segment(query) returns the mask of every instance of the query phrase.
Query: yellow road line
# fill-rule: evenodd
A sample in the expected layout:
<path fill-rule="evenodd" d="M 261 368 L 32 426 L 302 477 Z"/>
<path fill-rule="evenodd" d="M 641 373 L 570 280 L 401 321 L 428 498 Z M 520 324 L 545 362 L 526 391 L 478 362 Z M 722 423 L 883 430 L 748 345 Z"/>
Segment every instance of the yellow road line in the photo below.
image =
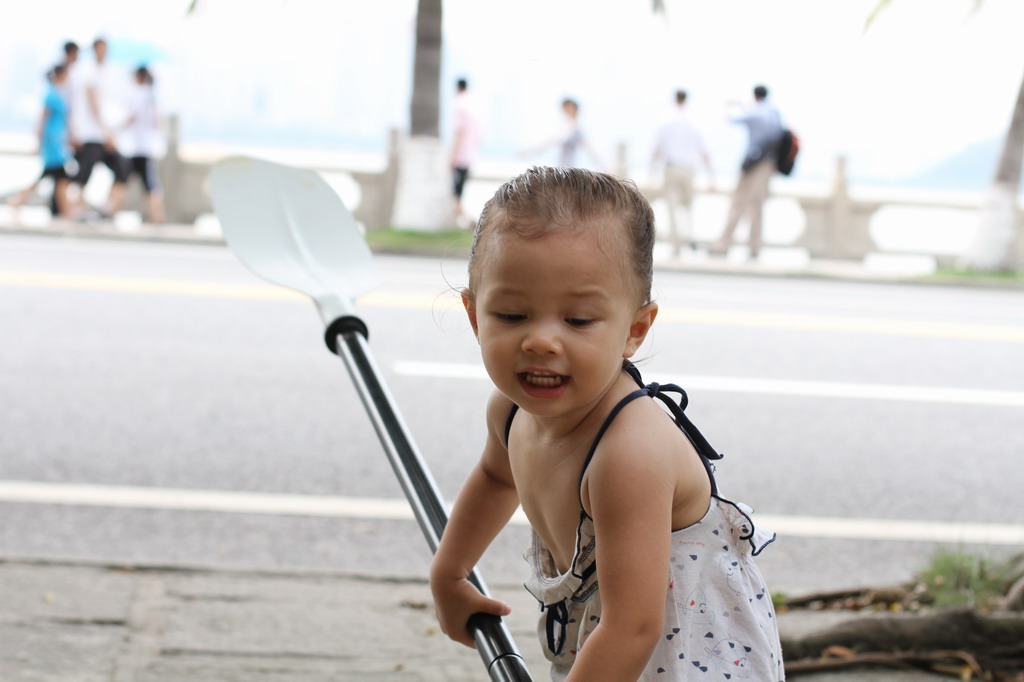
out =
<path fill-rule="evenodd" d="M 399 292 L 375 291 L 360 296 L 357 300 L 360 305 L 375 307 L 428 310 L 447 309 L 454 307 L 462 307 L 461 300 L 457 294 L 452 292 L 446 292 L 431 294 L 423 294 Z"/>
<path fill-rule="evenodd" d="M 0 286 L 6 286 L 116 292 L 191 296 L 198 297 L 229 298 L 264 300 L 306 300 L 305 296 L 288 289 L 271 285 L 189 281 L 169 279 L 94 275 L 76 275 L 61 273 L 10 271 L 0 271 Z"/>
<path fill-rule="evenodd" d="M 883 335 L 1012 342 L 1024 342 L 1024 327 L 1020 326 L 973 323 L 956 323 L 890 318 L 848 317 L 829 315 L 780 313 L 763 313 L 751 311 L 669 308 L 659 311 L 658 321 L 720 326 L 730 326 L 768 328 L 805 331 L 821 331 Z"/>
<path fill-rule="evenodd" d="M 712 326 L 726 326 L 805 331 L 817 331 L 884 335 L 1010 342 L 1019 343 L 1024 342 L 1024 326 L 1002 325 L 975 323 L 953 323 L 892 318 L 850 317 L 831 315 L 761 312 L 740 310 L 692 308 L 661 306 L 657 319 L 660 324 L 673 323 Z M 432 295 L 390 292 L 383 291 L 366 294 L 358 299 L 359 304 L 368 306 L 413 309 L 447 309 L 462 306 L 455 292 Z"/>
<path fill-rule="evenodd" d="M 955 339 L 1020 343 L 1024 342 L 1024 326 L 975 323 L 954 323 L 934 321 L 828 315 L 673 307 L 664 306 L 659 313 L 658 322 L 697 325 L 851 333 L 892 336 Z M 266 284 L 203 282 L 168 279 L 0 270 L 0 286 L 100 291 L 273 301 L 305 301 L 305 296 L 285 288 Z M 375 291 L 358 298 L 360 306 L 422 310 L 445 310 L 461 306 L 457 294 L 451 291 L 434 294 L 386 291 Z"/>

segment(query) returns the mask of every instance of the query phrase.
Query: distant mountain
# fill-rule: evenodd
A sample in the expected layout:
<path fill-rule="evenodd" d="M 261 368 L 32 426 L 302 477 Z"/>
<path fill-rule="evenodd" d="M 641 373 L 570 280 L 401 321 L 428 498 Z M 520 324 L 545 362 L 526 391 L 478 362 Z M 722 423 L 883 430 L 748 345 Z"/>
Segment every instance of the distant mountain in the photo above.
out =
<path fill-rule="evenodd" d="M 986 190 L 991 185 L 1002 143 L 1002 138 L 996 138 L 972 144 L 921 173 L 909 177 L 895 183 L 901 186 L 922 189 L 961 191 L 970 192 Z"/>

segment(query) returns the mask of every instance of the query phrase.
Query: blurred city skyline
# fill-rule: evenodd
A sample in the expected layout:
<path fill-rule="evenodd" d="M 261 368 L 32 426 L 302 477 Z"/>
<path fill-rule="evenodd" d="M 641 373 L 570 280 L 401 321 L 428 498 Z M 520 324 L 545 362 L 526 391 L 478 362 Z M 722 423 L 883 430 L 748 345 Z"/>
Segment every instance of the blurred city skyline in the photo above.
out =
<path fill-rule="evenodd" d="M 726 100 L 748 100 L 753 84 L 766 83 L 785 118 L 804 141 L 797 179 L 822 180 L 831 176 L 835 155 L 847 155 L 852 179 L 887 185 L 932 174 L 935 183 L 975 190 L 988 184 L 999 143 L 1008 123 L 1024 64 L 1010 54 L 1024 17 L 1024 2 L 987 0 L 976 13 L 970 0 L 897 0 L 864 32 L 864 22 L 878 1 L 754 0 L 666 0 L 667 15 L 653 15 L 649 0 L 563 0 L 557 3 L 524 0 L 513 7 L 466 0 L 444 1 L 444 59 L 442 67 L 442 138 L 448 138 L 452 84 L 457 77 L 468 77 L 486 126 L 483 159 L 503 162 L 555 135 L 560 123 L 558 103 L 566 95 L 580 100 L 582 127 L 610 166 L 616 143 L 627 143 L 633 171 L 645 173 L 654 130 L 670 109 L 673 90 L 682 86 L 691 93 L 691 116 L 707 136 L 717 170 L 724 176 L 733 173 L 743 147 L 744 132 L 723 119 Z M 86 5 L 62 0 L 41 0 L 8 11 L 18 28 L 0 47 L 0 134 L 30 133 L 39 112 L 43 72 L 59 58 L 61 43 L 72 38 L 86 49 L 97 34 L 111 41 L 111 57 L 128 70 L 141 61 L 152 63 L 164 112 L 180 116 L 183 142 L 296 147 L 345 154 L 383 154 L 389 128 L 407 127 L 416 0 L 370 3 L 351 0 L 201 0 L 195 13 L 187 13 L 189 0 L 97 0 Z M 535 162 L 553 162 L 554 151 L 529 158 Z"/>

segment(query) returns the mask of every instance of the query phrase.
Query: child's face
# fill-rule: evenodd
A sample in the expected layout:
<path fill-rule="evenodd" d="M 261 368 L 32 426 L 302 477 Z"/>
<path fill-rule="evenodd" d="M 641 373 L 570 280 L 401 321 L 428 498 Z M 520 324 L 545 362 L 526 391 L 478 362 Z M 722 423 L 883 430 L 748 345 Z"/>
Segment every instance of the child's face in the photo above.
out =
<path fill-rule="evenodd" d="M 463 296 L 490 377 L 499 390 L 528 413 L 552 417 L 592 408 L 620 375 L 622 358 L 631 356 L 641 344 L 657 310 L 655 303 L 639 307 L 628 261 L 630 250 L 619 226 L 594 223 L 579 229 L 560 229 L 539 238 L 523 238 L 508 230 L 488 238 L 478 267 L 480 274 L 474 291 Z"/>

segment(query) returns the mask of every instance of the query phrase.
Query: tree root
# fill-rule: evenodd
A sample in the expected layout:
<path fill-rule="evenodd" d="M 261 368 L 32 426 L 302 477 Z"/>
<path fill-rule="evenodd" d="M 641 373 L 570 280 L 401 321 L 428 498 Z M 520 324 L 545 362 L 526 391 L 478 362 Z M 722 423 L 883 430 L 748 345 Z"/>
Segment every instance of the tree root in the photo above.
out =
<path fill-rule="evenodd" d="M 969 609 L 959 608 L 926 613 L 878 614 L 859 617 L 799 638 L 784 638 L 782 643 L 788 675 L 855 666 L 879 665 L 923 669 L 959 676 L 963 679 L 1000 680 L 1024 680 L 1024 614 L 1010 613 L 983 615 Z"/>
<path fill-rule="evenodd" d="M 981 679 L 990 679 L 975 658 L 966 652 L 956 651 L 938 651 L 926 653 L 904 652 L 881 652 L 857 653 L 842 647 L 832 647 L 821 658 L 805 659 L 786 663 L 786 674 L 791 677 L 809 673 L 824 672 L 848 668 L 874 666 L 889 667 L 907 670 L 924 670 L 954 674 L 962 677 L 965 670 Z"/>

